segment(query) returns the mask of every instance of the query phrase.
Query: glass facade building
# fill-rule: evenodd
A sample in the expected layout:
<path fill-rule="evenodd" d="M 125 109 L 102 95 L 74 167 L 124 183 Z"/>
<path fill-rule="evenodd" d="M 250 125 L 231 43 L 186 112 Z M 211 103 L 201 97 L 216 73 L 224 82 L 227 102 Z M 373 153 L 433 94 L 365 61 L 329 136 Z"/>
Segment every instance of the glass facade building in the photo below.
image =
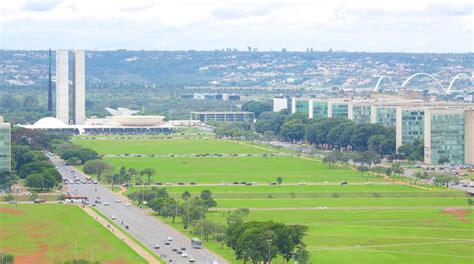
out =
<path fill-rule="evenodd" d="M 353 105 L 352 108 L 352 120 L 357 124 L 367 124 L 371 123 L 371 106 L 369 105 Z"/>
<path fill-rule="evenodd" d="M 296 112 L 302 113 L 309 114 L 309 100 L 306 100 L 302 99 L 300 100 L 296 100 L 295 105 Z"/>
<path fill-rule="evenodd" d="M 190 120 L 205 122 L 210 121 L 233 122 L 237 122 L 252 121 L 256 118 L 255 117 L 253 112 L 191 112 L 190 115 Z"/>
<path fill-rule="evenodd" d="M 313 118 L 327 118 L 328 116 L 328 102 L 317 101 L 313 101 Z"/>
<path fill-rule="evenodd" d="M 395 127 L 396 125 L 396 108 L 394 107 L 385 107 L 377 106 L 375 109 L 375 123 L 385 125 L 383 126 L 390 127 Z"/>
<path fill-rule="evenodd" d="M 429 164 L 439 164 L 440 158 L 448 158 L 450 164 L 463 164 L 465 159 L 464 155 L 465 151 L 464 149 L 465 145 L 464 143 L 465 137 L 465 111 L 433 111 L 427 110 L 425 116 L 426 120 L 425 124 L 427 137 L 425 139 L 425 162 Z"/>
<path fill-rule="evenodd" d="M 423 142 L 424 136 L 424 110 L 402 110 L 401 125 L 402 135 L 402 139 L 401 144 L 403 145 L 407 144 L 411 144 L 416 141 Z"/>
<path fill-rule="evenodd" d="M 332 105 L 332 115 L 330 115 L 334 118 L 348 118 L 348 111 L 349 106 L 348 103 L 343 103 L 333 102 Z"/>
<path fill-rule="evenodd" d="M 5 171 L 10 171 L 11 169 L 11 127 L 9 123 L 4 123 L 2 117 L 0 117 L 0 172 Z"/>

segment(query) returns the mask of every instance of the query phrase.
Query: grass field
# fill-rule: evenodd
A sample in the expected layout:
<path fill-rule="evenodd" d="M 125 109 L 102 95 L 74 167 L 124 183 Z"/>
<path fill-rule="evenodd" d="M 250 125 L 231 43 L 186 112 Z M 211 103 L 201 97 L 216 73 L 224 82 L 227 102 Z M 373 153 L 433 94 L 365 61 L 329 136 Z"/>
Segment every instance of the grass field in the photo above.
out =
<path fill-rule="evenodd" d="M 202 154 L 211 153 L 234 154 L 246 154 L 269 153 L 271 152 L 263 149 L 224 140 L 210 140 L 188 139 L 174 139 L 152 140 L 137 140 L 133 139 L 127 140 L 84 140 L 76 139 L 73 143 L 96 150 L 100 154 L 183 154 Z"/>
<path fill-rule="evenodd" d="M 179 197 L 186 190 L 195 196 L 205 189 L 211 190 L 218 206 L 205 216 L 212 220 L 225 223 L 228 211 L 237 208 L 252 208 L 247 220 L 270 220 L 292 224 L 306 225 L 309 229 L 305 241 L 311 253 L 311 263 L 441 263 L 474 263 L 474 246 L 473 211 L 468 209 L 465 195 L 458 191 L 442 187 L 428 186 L 416 187 L 392 183 L 368 173 L 363 176 L 348 166 L 331 168 L 319 161 L 297 157 L 273 156 L 268 157 L 111 157 L 104 159 L 118 169 L 122 166 L 140 169 L 151 167 L 157 171 L 154 182 L 197 182 L 198 186 L 165 186 L 172 197 Z M 127 140 L 125 144 L 112 140 L 90 141 L 84 143 L 102 153 L 159 153 L 157 149 L 163 153 L 266 153 L 265 146 L 253 146 L 217 140 L 202 140 L 171 139 L 151 141 Z M 210 241 L 205 245 L 233 263 L 244 263 L 235 260 L 232 250 Z M 233 181 L 260 182 L 255 186 L 234 186 Z M 268 182 L 275 182 L 277 177 L 283 177 L 283 186 L 269 186 Z M 175 225 L 168 219 L 162 219 L 184 233 L 179 218 Z M 200 186 L 200 184 L 220 184 L 227 181 L 229 185 Z M 146 188 L 132 186 L 127 193 Z M 296 185 L 300 182 L 315 183 L 319 185 Z M 348 181 L 349 185 L 341 186 L 336 183 Z M 283 260 L 279 259 L 271 263 L 284 264 Z M 316 210 L 321 206 L 326 206 L 328 210 Z M 270 147 L 273 152 L 282 151 Z M 369 181 L 375 185 L 365 185 Z"/>
<path fill-rule="evenodd" d="M 472 263 L 474 259 L 474 241 L 472 225 L 473 211 L 463 210 L 448 211 L 443 209 L 439 210 L 424 209 L 420 210 L 378 210 L 332 210 L 308 211 L 304 210 L 284 211 L 252 211 L 247 220 L 270 220 L 292 224 L 301 224 L 310 227 L 304 241 L 311 252 L 311 263 L 425 263 Z M 205 245 L 235 263 L 244 263 L 234 259 L 232 250 L 226 247 L 222 248 L 216 242 L 207 242 Z M 227 212 L 210 212 L 207 217 L 215 221 L 224 222 Z M 189 235 L 186 231 L 182 229 L 180 223 L 172 224 L 169 218 L 163 220 L 185 233 Z M 281 264 L 285 262 L 281 259 L 277 259 L 271 263 Z"/>
<path fill-rule="evenodd" d="M 76 206 L 42 204 L 44 205 L 18 205 L 18 207 L 4 205 L 0 205 L 0 251 L 15 255 L 15 263 L 52 263 L 74 259 L 75 257 L 89 260 L 93 259 L 102 263 L 147 263 L 130 248 L 92 218 Z"/>
<path fill-rule="evenodd" d="M 277 177 L 282 177 L 285 183 L 312 182 L 339 182 L 343 181 L 356 182 L 376 181 L 381 179 L 367 173 L 362 178 L 361 174 L 349 168 L 335 168 L 329 169 L 328 166 L 319 161 L 302 159 L 297 157 L 277 156 L 272 157 L 128 157 L 124 158 L 120 157 L 110 157 L 103 159 L 112 164 L 117 170 L 122 166 L 139 169 L 150 167 L 155 169 L 157 173 L 153 180 L 163 182 L 175 182 L 219 183 L 226 182 L 241 181 L 265 183 L 275 182 Z"/>

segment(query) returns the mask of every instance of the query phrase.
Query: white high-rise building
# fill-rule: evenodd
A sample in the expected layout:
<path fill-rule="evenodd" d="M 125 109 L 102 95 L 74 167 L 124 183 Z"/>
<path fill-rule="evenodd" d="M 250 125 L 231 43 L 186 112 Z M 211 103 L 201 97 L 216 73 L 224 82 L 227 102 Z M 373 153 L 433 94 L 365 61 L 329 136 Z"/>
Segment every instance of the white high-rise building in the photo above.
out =
<path fill-rule="evenodd" d="M 73 112 L 74 116 L 73 120 L 75 125 L 83 125 L 85 122 L 85 54 L 83 50 L 77 50 L 73 52 L 74 56 L 73 57 L 73 102 Z"/>
<path fill-rule="evenodd" d="M 69 123 L 69 78 L 68 55 L 68 51 L 64 50 L 58 50 L 56 53 L 56 118 L 67 124 Z"/>

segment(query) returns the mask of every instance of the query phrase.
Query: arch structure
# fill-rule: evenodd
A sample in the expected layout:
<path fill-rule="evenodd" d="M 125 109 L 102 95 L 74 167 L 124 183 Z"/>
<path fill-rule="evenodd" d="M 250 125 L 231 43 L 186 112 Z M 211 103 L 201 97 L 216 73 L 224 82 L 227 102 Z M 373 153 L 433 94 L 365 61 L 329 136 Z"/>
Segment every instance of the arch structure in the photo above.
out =
<path fill-rule="evenodd" d="M 430 78 L 436 82 L 438 86 L 437 89 L 442 93 L 446 94 L 448 93 L 447 91 L 438 79 L 436 79 L 433 75 L 426 73 L 420 72 L 414 74 L 409 77 L 402 83 L 401 88 L 405 87 L 409 82 L 411 80 L 417 76 L 422 75 L 422 76 L 426 76 Z"/>
<path fill-rule="evenodd" d="M 391 85 L 394 86 L 395 86 L 393 81 L 392 80 L 390 76 L 383 75 L 381 76 L 380 76 L 375 86 L 373 91 L 376 92 L 378 92 L 380 88 L 380 86 L 382 82 L 384 79 L 388 79 Z"/>
<path fill-rule="evenodd" d="M 451 81 L 447 89 L 446 90 L 447 93 L 450 93 L 452 89 L 453 85 L 457 79 L 462 78 L 462 77 L 466 78 L 470 80 L 471 84 L 473 83 L 473 79 L 469 74 L 465 73 L 460 73 L 456 75 L 455 76 Z"/>

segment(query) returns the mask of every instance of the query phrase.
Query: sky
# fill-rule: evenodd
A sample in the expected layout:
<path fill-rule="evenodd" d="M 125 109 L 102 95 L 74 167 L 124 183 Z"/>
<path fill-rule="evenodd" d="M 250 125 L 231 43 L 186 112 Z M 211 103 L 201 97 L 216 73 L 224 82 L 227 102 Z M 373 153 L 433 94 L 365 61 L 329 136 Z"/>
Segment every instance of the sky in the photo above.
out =
<path fill-rule="evenodd" d="M 303 51 L 307 49 L 383 52 L 469 52 L 473 50 L 473 1 L 468 0 L 264 0 L 45 0 L 0 0 L 0 49 L 71 49 L 104 50 L 126 49 L 133 50 L 212 50 L 226 48 L 245 50 L 250 46 L 261 51 L 278 51 L 284 48 L 290 51 Z"/>

